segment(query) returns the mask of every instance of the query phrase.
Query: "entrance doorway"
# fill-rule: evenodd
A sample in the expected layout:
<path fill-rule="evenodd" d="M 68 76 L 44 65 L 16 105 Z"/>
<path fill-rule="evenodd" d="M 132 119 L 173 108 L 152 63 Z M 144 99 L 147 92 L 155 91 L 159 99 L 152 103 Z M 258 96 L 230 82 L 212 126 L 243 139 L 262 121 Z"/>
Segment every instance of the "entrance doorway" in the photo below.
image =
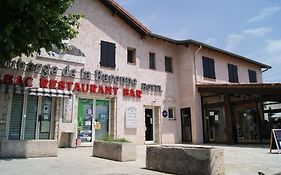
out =
<path fill-rule="evenodd" d="M 79 98 L 78 107 L 78 125 L 77 130 L 78 128 L 78 139 L 80 139 L 82 146 L 83 144 L 92 143 L 92 139 L 93 135 L 92 131 L 93 117 L 93 100 L 91 99 L 83 99 Z"/>
<path fill-rule="evenodd" d="M 153 109 L 145 109 L 145 124 L 146 128 L 145 133 L 145 141 L 153 141 L 153 134 L 154 136 L 153 129 Z"/>
<path fill-rule="evenodd" d="M 182 136 L 182 142 L 192 142 L 192 136 L 191 119 L 191 112 L 190 108 L 182 108 L 181 111 L 181 120 Z"/>
<path fill-rule="evenodd" d="M 260 121 L 258 117 L 258 112 L 256 108 L 256 103 L 251 103 L 253 104 L 244 104 L 236 107 L 235 110 L 235 118 L 236 124 L 234 132 L 236 133 L 235 136 L 238 137 L 233 139 L 239 143 L 260 143 Z"/>

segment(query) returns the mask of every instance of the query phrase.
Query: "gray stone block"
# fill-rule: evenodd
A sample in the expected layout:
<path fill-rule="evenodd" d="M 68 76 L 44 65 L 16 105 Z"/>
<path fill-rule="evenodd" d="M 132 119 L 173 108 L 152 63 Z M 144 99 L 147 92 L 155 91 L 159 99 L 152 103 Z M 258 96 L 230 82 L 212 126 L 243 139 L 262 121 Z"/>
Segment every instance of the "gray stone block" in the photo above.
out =
<path fill-rule="evenodd" d="M 223 150 L 218 148 L 191 147 L 187 147 L 183 146 L 182 147 L 162 146 L 148 146 L 146 152 L 146 168 L 153 170 L 170 173 L 177 174 L 185 174 L 208 175 L 220 175 L 224 174 Z"/>
<path fill-rule="evenodd" d="M 57 155 L 57 141 L 55 140 L 2 140 L 4 141 L 0 141 L 0 158 L 23 158 L 42 157 L 56 157 Z"/>
<path fill-rule="evenodd" d="M 132 143 L 120 143 L 114 142 L 98 141 L 94 141 L 93 152 L 93 156 L 96 157 L 104 158 L 119 161 L 135 161 L 136 159 L 136 145 Z"/>

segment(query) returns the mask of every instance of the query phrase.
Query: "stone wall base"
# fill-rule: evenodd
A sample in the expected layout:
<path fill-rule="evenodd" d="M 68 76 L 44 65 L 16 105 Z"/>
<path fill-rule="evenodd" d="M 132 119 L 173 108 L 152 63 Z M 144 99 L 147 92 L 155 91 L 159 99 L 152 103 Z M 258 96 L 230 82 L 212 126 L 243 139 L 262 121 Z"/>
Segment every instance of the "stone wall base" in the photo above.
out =
<path fill-rule="evenodd" d="M 4 141 L 0 141 L 0 158 L 23 158 L 42 157 L 56 157 L 57 155 L 57 141 L 55 140 L 2 140 Z"/>

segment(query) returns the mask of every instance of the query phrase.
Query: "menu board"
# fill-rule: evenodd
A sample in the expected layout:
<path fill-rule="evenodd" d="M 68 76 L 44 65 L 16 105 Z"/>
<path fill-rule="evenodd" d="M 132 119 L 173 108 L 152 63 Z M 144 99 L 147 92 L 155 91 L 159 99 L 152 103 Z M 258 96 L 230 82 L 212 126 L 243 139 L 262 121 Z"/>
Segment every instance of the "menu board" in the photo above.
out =
<path fill-rule="evenodd" d="M 270 154 L 272 149 L 277 149 L 279 154 L 281 154 L 281 129 L 272 129 L 270 144 Z"/>

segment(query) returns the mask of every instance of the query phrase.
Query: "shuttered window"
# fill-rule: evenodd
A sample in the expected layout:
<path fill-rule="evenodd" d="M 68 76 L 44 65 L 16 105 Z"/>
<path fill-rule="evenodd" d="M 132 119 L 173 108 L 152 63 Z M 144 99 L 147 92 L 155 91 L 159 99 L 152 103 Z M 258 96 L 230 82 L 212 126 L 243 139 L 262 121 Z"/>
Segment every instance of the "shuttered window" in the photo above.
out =
<path fill-rule="evenodd" d="M 12 140 L 19 140 L 20 138 L 21 132 L 22 114 L 23 110 L 23 106 L 24 96 L 19 94 L 14 94 L 13 96 L 11 109 L 10 120 L 9 130 L 9 134 L 8 138 Z"/>
<path fill-rule="evenodd" d="M 37 112 L 38 96 L 28 96 L 26 112 L 25 126 L 24 139 L 35 139 L 36 130 Z"/>
<path fill-rule="evenodd" d="M 149 53 L 149 69 L 156 69 L 156 66 L 155 61 L 156 63 L 155 57 L 155 53 Z"/>
<path fill-rule="evenodd" d="M 172 65 L 172 58 L 170 57 L 165 56 L 165 71 L 168 72 L 173 72 Z"/>
<path fill-rule="evenodd" d="M 127 51 L 127 62 L 129 63 L 136 64 L 136 49 L 132 48 L 128 48 Z"/>
<path fill-rule="evenodd" d="M 215 70 L 214 59 L 206 57 L 202 57 L 203 65 L 203 76 L 206 78 L 216 79 Z"/>
<path fill-rule="evenodd" d="M 256 71 L 252 70 L 249 69 L 248 72 L 249 78 L 249 82 L 252 83 L 256 83 L 257 81 Z"/>
<path fill-rule="evenodd" d="M 101 41 L 101 52 L 100 65 L 106 67 L 115 68 L 116 64 L 115 66 L 115 49 L 116 47 L 114 43 L 107 42 L 105 41 Z"/>
<path fill-rule="evenodd" d="M 229 82 L 236 83 L 238 83 L 239 82 L 238 77 L 238 70 L 237 66 L 232 64 L 228 64 L 228 68 Z"/>

